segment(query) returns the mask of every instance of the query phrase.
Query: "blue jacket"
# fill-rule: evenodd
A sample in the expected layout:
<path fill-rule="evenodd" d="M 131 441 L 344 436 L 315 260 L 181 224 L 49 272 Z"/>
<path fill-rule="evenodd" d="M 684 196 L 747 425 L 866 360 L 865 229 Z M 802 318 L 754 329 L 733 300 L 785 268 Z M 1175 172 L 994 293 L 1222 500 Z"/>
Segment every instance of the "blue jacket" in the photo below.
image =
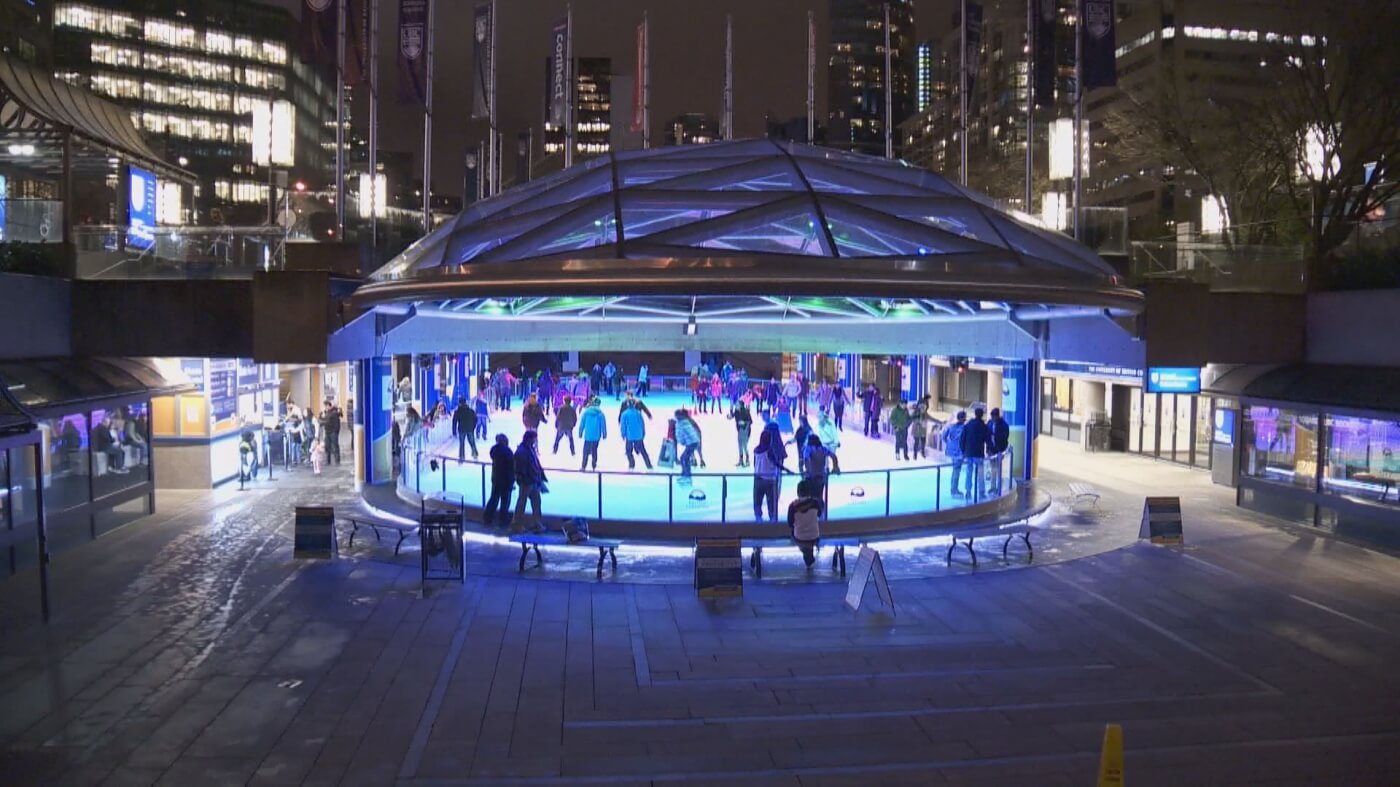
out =
<path fill-rule="evenodd" d="M 639 441 L 645 439 L 645 420 L 639 409 L 635 407 L 631 407 L 624 410 L 620 417 L 620 431 L 622 439 L 628 441 Z"/>
<path fill-rule="evenodd" d="M 680 446 L 685 447 L 693 445 L 698 445 L 701 441 L 701 436 L 699 431 L 695 424 L 689 419 L 678 419 L 676 432 L 677 436 L 677 442 Z"/>
<path fill-rule="evenodd" d="M 579 435 L 586 441 L 599 441 L 607 437 L 606 419 L 599 407 L 591 405 L 584 410 L 579 423 Z"/>

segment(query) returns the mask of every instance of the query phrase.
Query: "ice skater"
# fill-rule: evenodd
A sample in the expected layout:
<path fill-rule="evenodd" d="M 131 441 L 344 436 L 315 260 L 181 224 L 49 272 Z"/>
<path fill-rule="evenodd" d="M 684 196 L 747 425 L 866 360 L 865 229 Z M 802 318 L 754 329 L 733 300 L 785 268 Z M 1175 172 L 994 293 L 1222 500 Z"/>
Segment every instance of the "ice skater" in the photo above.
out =
<path fill-rule="evenodd" d="M 748 467 L 750 461 L 749 444 L 753 420 L 747 402 L 739 401 L 732 408 L 728 417 L 734 420 L 736 428 L 738 452 L 738 462 L 735 467 Z"/>

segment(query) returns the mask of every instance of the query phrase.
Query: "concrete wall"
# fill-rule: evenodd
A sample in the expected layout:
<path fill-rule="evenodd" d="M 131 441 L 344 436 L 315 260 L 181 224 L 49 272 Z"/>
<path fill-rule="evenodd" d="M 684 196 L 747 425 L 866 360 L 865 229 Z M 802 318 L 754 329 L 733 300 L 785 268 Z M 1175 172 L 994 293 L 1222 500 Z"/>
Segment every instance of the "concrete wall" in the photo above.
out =
<path fill-rule="evenodd" d="M 73 354 L 85 356 L 135 356 L 253 357 L 253 330 L 252 289 L 248 281 L 198 280 L 142 281 L 73 281 L 72 313 Z"/>
<path fill-rule="evenodd" d="M 261 362 L 294 363 L 324 363 L 327 359 L 327 338 L 331 328 L 330 275 L 325 272 L 283 272 L 256 273 L 251 288 L 250 315 L 257 315 L 250 326 L 251 356 Z"/>
<path fill-rule="evenodd" d="M 1146 344 L 1106 317 L 1082 317 L 1047 321 L 1049 325 L 1045 358 L 1058 361 L 1090 363 L 1138 368 L 1142 368 L 1146 357 Z"/>
<path fill-rule="evenodd" d="M 1307 340 L 1306 357 L 1307 363 L 1400 367 L 1400 342 L 1396 341 L 1396 322 L 1400 317 L 1400 289 L 1366 291 L 1314 293 L 1307 297 L 1306 318 Z"/>
<path fill-rule="evenodd" d="M 1302 362 L 1306 332 L 1304 296 L 1242 293 L 1213 293 L 1203 286 L 1186 283 L 1163 283 L 1146 286 L 1145 341 L 1148 366 L 1203 366 L 1209 363 L 1288 364 Z"/>
<path fill-rule="evenodd" d="M 0 273 L 0 336 L 4 337 L 0 344 L 0 359 L 37 358 L 67 356 L 73 353 L 69 319 L 72 311 L 72 286 L 70 281 L 60 278 Z"/>

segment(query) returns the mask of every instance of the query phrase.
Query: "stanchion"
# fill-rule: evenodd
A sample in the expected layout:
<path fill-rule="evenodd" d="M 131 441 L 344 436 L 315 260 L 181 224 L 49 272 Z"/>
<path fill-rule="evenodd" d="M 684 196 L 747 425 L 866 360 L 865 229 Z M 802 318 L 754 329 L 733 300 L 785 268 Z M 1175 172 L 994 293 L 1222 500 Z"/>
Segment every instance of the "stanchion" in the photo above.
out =
<path fill-rule="evenodd" d="M 1124 759 L 1121 727 L 1117 724 L 1107 724 L 1105 730 L 1101 753 L 1101 758 L 1097 783 L 1098 787 L 1124 787 Z"/>

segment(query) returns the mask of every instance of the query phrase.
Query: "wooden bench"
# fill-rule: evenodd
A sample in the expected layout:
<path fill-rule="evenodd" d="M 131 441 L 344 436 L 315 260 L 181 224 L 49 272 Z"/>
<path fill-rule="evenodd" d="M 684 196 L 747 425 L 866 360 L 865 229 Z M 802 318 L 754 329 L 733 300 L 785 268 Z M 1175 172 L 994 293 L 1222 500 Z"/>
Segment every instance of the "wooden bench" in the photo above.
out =
<path fill-rule="evenodd" d="M 1094 486 L 1090 484 L 1082 482 L 1073 482 L 1069 484 L 1069 494 L 1067 497 L 1067 503 L 1071 507 L 1085 501 L 1092 502 L 1093 506 L 1097 508 L 1099 503 L 1100 495 Z"/>
<path fill-rule="evenodd" d="M 747 538 L 741 540 L 742 546 L 750 548 L 751 552 L 749 563 L 756 579 L 761 579 L 762 571 L 762 554 L 765 547 L 777 548 L 795 546 L 797 542 L 789 538 Z M 860 539 L 845 537 L 833 537 L 831 538 L 821 538 L 816 547 L 829 546 L 834 547 L 831 561 L 832 569 L 838 571 L 841 577 L 846 577 L 845 547 L 860 547 Z"/>
<path fill-rule="evenodd" d="M 596 569 L 596 577 L 601 580 L 605 559 L 610 561 L 614 577 L 617 569 L 615 550 L 623 544 L 622 540 L 596 537 L 582 541 L 572 542 L 563 533 L 550 531 L 541 533 L 522 533 L 510 535 L 509 541 L 521 545 L 522 550 L 518 566 L 518 572 L 523 572 L 528 554 L 533 549 L 535 556 L 535 566 L 542 566 L 541 545 L 560 546 L 594 547 L 598 548 L 598 559 Z"/>
<path fill-rule="evenodd" d="M 381 529 L 397 534 L 398 540 L 393 554 L 398 555 L 402 545 L 407 538 L 419 534 L 420 527 L 418 523 L 408 524 L 394 521 L 357 516 L 345 516 L 341 519 L 350 524 L 352 531 L 349 541 L 349 546 L 353 547 L 355 535 L 360 527 L 368 527 L 374 532 L 377 542 L 381 542 Z"/>
<path fill-rule="evenodd" d="M 981 537 L 996 537 L 1005 536 L 1002 552 L 1004 559 L 1008 559 L 1008 547 L 1013 538 L 1019 536 L 1025 544 L 1028 554 L 1028 560 L 1033 560 L 1033 550 L 1030 539 L 1031 528 L 1028 522 L 1021 521 L 1003 525 L 988 525 L 977 529 L 953 533 L 951 542 L 945 557 L 945 563 L 950 565 L 953 552 L 960 542 L 967 548 L 973 568 L 977 566 L 977 557 L 973 547 L 975 539 Z"/>

